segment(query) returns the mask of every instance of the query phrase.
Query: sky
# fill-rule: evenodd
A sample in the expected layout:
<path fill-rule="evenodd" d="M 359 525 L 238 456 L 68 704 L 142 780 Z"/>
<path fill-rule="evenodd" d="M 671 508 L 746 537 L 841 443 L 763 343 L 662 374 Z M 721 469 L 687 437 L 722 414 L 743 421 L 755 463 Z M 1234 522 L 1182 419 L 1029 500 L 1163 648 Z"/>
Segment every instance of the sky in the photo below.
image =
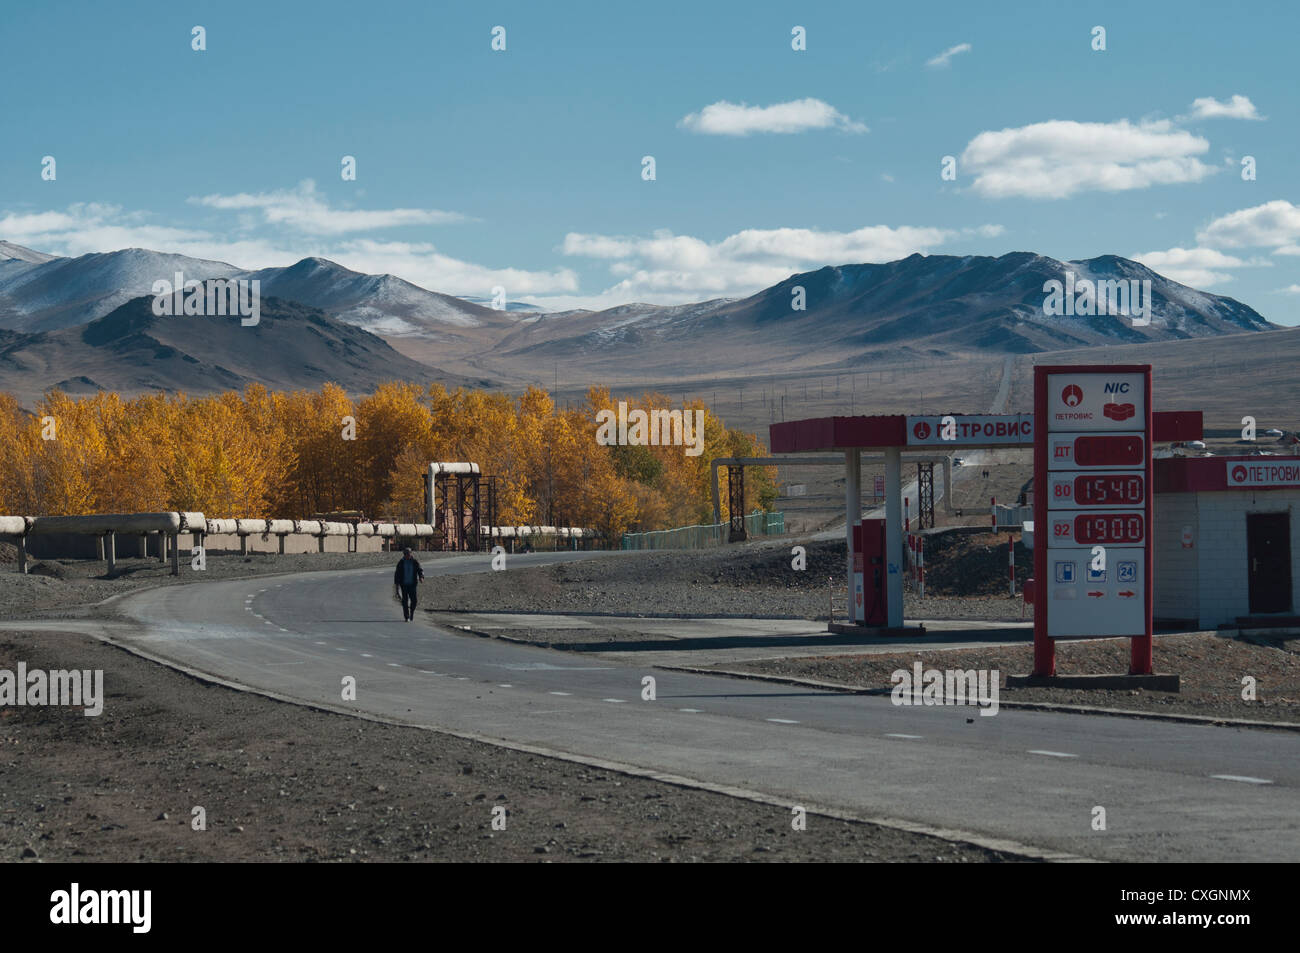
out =
<path fill-rule="evenodd" d="M 1282 1 L 1235 5 L 1190 2 L 927 4 L 796 3 L 552 3 L 138 2 L 9 4 L 0 33 L 6 97 L 0 148 L 0 239 L 63 256 L 140 246 L 256 268 L 288 265 L 314 254 L 366 273 L 391 273 L 440 293 L 490 298 L 499 285 L 509 298 L 560 308 L 743 297 L 804 270 L 923 254 L 996 255 L 1025 250 L 1069 261 L 1110 253 L 1134 258 L 1174 280 L 1241 300 L 1275 323 L 1300 326 L 1300 97 L 1295 48 L 1300 6 Z M 343 157 L 355 158 L 355 179 L 343 178 Z M 504 28 L 504 49 L 493 50 L 494 28 Z"/>

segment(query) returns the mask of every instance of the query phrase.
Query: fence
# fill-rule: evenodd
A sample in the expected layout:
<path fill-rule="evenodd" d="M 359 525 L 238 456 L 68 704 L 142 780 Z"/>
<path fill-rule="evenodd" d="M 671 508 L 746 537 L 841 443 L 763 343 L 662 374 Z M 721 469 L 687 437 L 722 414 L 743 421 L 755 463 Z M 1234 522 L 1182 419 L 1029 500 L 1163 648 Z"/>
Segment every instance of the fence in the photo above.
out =
<path fill-rule="evenodd" d="M 730 528 L 729 522 L 682 527 L 660 531 L 624 534 L 621 543 L 621 550 L 633 550 L 697 549 L 726 544 Z M 784 534 L 784 513 L 771 513 L 757 512 L 744 517 L 746 532 L 749 536 L 766 536 Z"/>

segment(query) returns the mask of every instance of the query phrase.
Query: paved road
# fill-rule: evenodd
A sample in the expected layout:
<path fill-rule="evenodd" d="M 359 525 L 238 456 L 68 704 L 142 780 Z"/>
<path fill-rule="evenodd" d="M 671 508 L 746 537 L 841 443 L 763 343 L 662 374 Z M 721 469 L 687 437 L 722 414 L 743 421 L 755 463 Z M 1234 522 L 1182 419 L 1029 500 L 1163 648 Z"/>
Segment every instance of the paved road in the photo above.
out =
<path fill-rule="evenodd" d="M 900 707 L 883 697 L 848 696 L 709 676 L 686 675 L 438 630 L 424 620 L 406 624 L 391 596 L 391 571 L 370 569 L 161 588 L 133 595 L 119 604 L 138 624 L 125 627 L 126 639 L 152 653 L 243 684 L 313 703 L 343 707 L 339 688 L 345 675 L 357 679 L 356 709 L 402 721 L 443 727 L 760 791 L 797 802 L 981 833 L 1090 857 L 1118 860 L 1300 860 L 1300 734 L 1005 710 L 990 718 L 964 707 Z M 424 562 L 432 587 L 439 572 L 485 571 L 487 559 L 459 558 Z M 657 700 L 641 700 L 644 675 L 657 678 Z M 1096 806 L 1105 807 L 1107 831 L 1090 829 Z M 557 558 L 540 554 L 515 558 L 515 566 Z"/>

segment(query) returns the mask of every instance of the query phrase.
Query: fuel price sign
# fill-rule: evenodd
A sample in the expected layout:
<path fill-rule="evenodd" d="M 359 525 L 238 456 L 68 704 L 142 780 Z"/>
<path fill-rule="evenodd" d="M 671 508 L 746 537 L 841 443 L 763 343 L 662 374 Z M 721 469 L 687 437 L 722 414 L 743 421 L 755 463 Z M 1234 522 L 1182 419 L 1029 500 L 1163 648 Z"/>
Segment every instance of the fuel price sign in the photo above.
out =
<path fill-rule="evenodd" d="M 1043 544 L 1035 548 L 1035 576 L 1039 597 L 1035 601 L 1035 674 L 1049 674 L 1055 669 L 1051 638 L 1105 636 L 1150 637 L 1151 525 L 1150 367 L 1133 366 L 1035 367 L 1035 488 L 1035 517 Z"/>

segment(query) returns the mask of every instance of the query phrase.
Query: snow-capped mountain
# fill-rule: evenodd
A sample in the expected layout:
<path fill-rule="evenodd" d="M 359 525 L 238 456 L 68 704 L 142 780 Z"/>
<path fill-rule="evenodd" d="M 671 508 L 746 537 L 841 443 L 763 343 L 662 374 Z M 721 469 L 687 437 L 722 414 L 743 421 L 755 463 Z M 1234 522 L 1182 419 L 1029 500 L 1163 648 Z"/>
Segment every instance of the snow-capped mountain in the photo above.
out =
<path fill-rule="evenodd" d="M 252 271 L 227 263 L 135 248 L 68 258 L 52 256 L 0 242 L 0 327 L 30 332 L 76 326 L 104 316 L 134 297 L 151 293 L 155 280 L 173 281 L 177 272 L 196 280 L 239 278 L 261 280 L 261 295 L 286 298 L 330 313 L 344 321 L 387 336 L 425 335 L 432 338 L 511 322 L 505 313 L 422 288 L 391 275 L 365 275 L 324 259 L 309 257 L 288 267 Z"/>

